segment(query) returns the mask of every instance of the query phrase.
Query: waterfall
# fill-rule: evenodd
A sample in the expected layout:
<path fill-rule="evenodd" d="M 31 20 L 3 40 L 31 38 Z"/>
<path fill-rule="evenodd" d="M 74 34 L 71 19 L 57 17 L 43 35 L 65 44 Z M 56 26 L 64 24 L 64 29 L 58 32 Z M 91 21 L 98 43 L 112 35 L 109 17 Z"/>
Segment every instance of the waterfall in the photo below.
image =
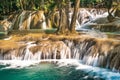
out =
<path fill-rule="evenodd" d="M 28 17 L 28 22 L 27 29 L 30 29 L 31 18 L 31 14 L 33 13 L 30 13 Z"/>
<path fill-rule="evenodd" d="M 71 55 L 70 50 L 64 43 L 60 41 L 59 43 L 59 41 L 54 43 L 53 42 L 47 43 L 49 42 L 45 42 L 39 45 L 32 43 L 34 42 L 29 42 L 25 45 L 27 45 L 26 48 L 22 48 L 21 51 L 13 50 L 10 51 L 4 54 L 3 57 L 4 60 L 35 60 L 50 59 L 71 59 Z M 16 53 L 17 52 L 19 53 Z"/>
<path fill-rule="evenodd" d="M 32 29 L 46 29 L 48 24 L 47 22 L 46 24 L 46 18 L 43 11 L 22 11 L 16 14 L 11 15 L 15 17 L 11 17 L 13 18 L 11 25 L 12 23 L 12 26 L 9 26 L 16 30 L 24 30 L 29 29 L 27 30 Z M 103 17 L 107 17 L 105 16 L 109 14 L 106 14 L 107 11 L 103 9 L 104 10 L 100 9 L 99 10 L 95 9 L 92 9 L 80 8 L 78 12 L 76 23 L 76 28 L 74 29 L 79 30 L 82 28 L 84 28 L 84 24 L 85 24 L 92 21 L 94 23 L 95 21 L 95 23 L 97 22 L 96 19 Z M 59 16 L 58 14 L 60 13 L 56 12 L 55 12 L 51 20 L 53 20 L 50 22 L 54 22 L 52 24 L 52 26 L 58 26 L 59 20 Z M 69 14 L 70 16 L 69 21 L 71 21 L 71 19 L 73 12 L 70 12 Z M 106 19 L 102 19 L 104 20 L 98 20 L 98 22 L 102 22 L 106 22 Z M 7 29 L 10 27 L 7 25 L 2 25 Z M 9 18 L 8 19 L 9 21 Z"/>
<path fill-rule="evenodd" d="M 2 21 L 0 21 L 0 31 L 8 31 L 11 27 L 12 23 L 6 19 Z"/>
<path fill-rule="evenodd" d="M 31 47 L 36 46 L 36 44 L 32 44 L 32 42 L 26 43 L 29 45 L 27 45 L 24 57 L 23 61 L 24 60 L 34 60 L 34 57 L 32 53 L 29 49 Z"/>
<path fill-rule="evenodd" d="M 23 24 L 23 20 L 25 16 L 24 16 L 26 12 L 24 11 L 20 14 L 19 18 L 20 16 L 20 21 L 18 25 L 19 25 L 19 30 L 22 30 L 23 29 L 23 25 L 21 24 Z"/>
<path fill-rule="evenodd" d="M 46 29 L 47 28 L 46 25 L 47 27 L 46 22 L 45 16 L 43 11 L 23 11 L 21 12 L 19 14 L 18 13 L 16 18 L 15 16 L 15 20 L 14 18 L 12 26 L 14 30 L 23 30 L 36 29 Z"/>
<path fill-rule="evenodd" d="M 46 29 L 47 28 L 46 25 L 47 27 L 46 23 L 45 19 L 46 21 L 44 14 L 42 14 L 43 21 L 42 24 L 42 29 Z"/>
<path fill-rule="evenodd" d="M 78 13 L 78 17 L 77 20 L 79 21 L 80 25 L 82 25 L 86 23 L 94 20 L 100 17 L 105 16 L 107 15 L 103 15 L 108 11 L 106 10 L 98 9 L 100 10 L 94 9 L 89 9 L 81 8 Z"/>
<path fill-rule="evenodd" d="M 111 32 L 120 31 L 120 26 L 119 21 L 120 23 L 120 17 L 115 17 L 114 15 L 114 19 L 111 21 L 110 22 L 108 18 L 108 14 L 107 10 L 103 9 L 88 9 L 82 8 L 84 9 L 79 10 L 78 14 L 78 18 L 77 19 L 79 22 L 81 27 L 76 29 L 79 30 L 83 30 L 81 31 L 86 30 L 92 30 L 93 28 L 100 31 L 105 32 Z"/>
<path fill-rule="evenodd" d="M 91 30 L 87 30 L 86 34 L 92 37 L 97 38 L 108 38 L 106 34 L 105 33 L 100 31 L 93 28 Z"/>
<path fill-rule="evenodd" d="M 120 59 L 119 61 L 120 55 L 120 50 L 119 52 L 120 46 L 120 42 L 116 40 L 110 40 L 106 38 L 106 35 L 94 29 L 95 30 L 93 30 L 89 32 L 86 34 L 93 37 L 87 38 L 88 37 L 83 37 L 75 39 L 71 39 L 63 38 L 59 40 L 50 39 L 42 40 L 38 41 L 39 43 L 36 41 L 32 42 L 25 43 L 26 46 L 18 48 L 12 48 L 5 50 L 4 49 L 0 47 L 0 59 L 3 60 L 22 60 L 26 61 L 31 60 L 37 60 L 35 61 L 42 60 L 53 60 L 51 59 L 57 60 L 72 59 L 79 60 L 84 64 L 101 67 L 112 69 L 114 71 L 120 71 Z M 38 28 L 43 27 L 41 28 L 46 29 L 45 17 L 43 13 L 44 12 L 35 12 L 33 13 L 24 11 L 18 15 L 16 20 L 14 24 L 16 24 L 20 30 L 32 28 Z M 80 23 L 79 19 L 78 21 L 77 19 L 78 26 L 77 24 L 78 28 L 80 28 Z M 87 10 L 87 16 L 90 15 Z M 79 14 L 79 18 L 83 19 Z M 82 22 L 81 23 L 83 23 L 83 25 L 86 21 Z M 42 22 L 41 27 L 39 24 Z M 86 15 L 82 16 L 85 18 Z M 84 10 L 82 14 L 85 12 Z M 99 39 L 96 38 L 100 37 L 99 38 Z M 28 15 L 27 17 L 25 16 Z M 22 22 L 25 21 L 24 23 Z"/>
<path fill-rule="evenodd" d="M 0 49 L 1 51 L 0 59 L 3 60 L 37 60 L 58 60 L 71 59 L 80 60 L 83 64 L 87 64 L 88 65 L 101 67 L 113 69 L 111 70 L 115 71 L 119 71 L 120 69 L 120 59 L 119 61 L 120 55 L 119 57 L 120 50 L 119 52 L 120 46 L 120 42 L 116 40 L 102 39 L 88 38 L 81 37 L 81 38 L 76 39 L 72 40 L 66 39 L 55 41 L 53 40 L 55 39 L 45 40 L 39 41 L 37 44 L 34 40 L 34 42 L 30 42 L 26 43 L 25 42 L 26 46 L 20 48 L 12 49 L 6 51 L 2 51 L 2 49 Z"/>

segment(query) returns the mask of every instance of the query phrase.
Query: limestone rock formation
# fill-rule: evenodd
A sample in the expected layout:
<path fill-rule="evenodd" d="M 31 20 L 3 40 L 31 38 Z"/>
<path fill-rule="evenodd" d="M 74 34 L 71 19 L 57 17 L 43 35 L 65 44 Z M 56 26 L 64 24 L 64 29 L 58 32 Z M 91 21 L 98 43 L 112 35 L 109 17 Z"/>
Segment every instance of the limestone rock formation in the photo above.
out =
<path fill-rule="evenodd" d="M 0 31 L 4 31 L 2 32 L 7 31 L 11 28 L 12 24 L 11 22 L 6 19 L 1 21 L 0 22 Z"/>
<path fill-rule="evenodd" d="M 8 17 L 7 19 L 0 21 L 0 30 L 4 31 L 13 30 L 22 30 L 37 29 L 44 29 L 48 28 L 46 24 L 46 20 L 44 14 L 44 12 L 42 11 L 21 11 L 17 12 L 9 16 Z"/>
<path fill-rule="evenodd" d="M 19 13 L 15 19 L 13 23 L 13 26 L 12 26 L 14 30 L 22 30 L 35 29 L 46 29 L 47 28 L 45 20 L 44 12 L 42 11 L 23 11 Z"/>
<path fill-rule="evenodd" d="M 111 32 L 120 31 L 120 18 L 116 18 L 111 22 L 110 23 L 107 19 L 107 17 L 102 17 L 95 19 L 95 20 L 90 22 L 83 25 L 82 26 L 83 28 L 88 29 L 92 29 L 92 28 L 105 32 Z"/>
<path fill-rule="evenodd" d="M 110 69 L 114 71 L 119 71 L 120 73 L 120 42 L 119 40 L 111 39 L 93 38 L 86 36 L 72 37 L 74 38 L 64 37 L 54 37 L 56 36 L 50 37 L 45 37 L 45 36 L 36 41 L 32 41 L 32 42 L 27 39 L 28 41 L 24 41 L 20 40 L 21 41 L 14 42 L 14 45 L 5 45 L 2 40 L 2 42 L 0 42 L 2 46 L 0 46 L 0 59 L 3 60 L 30 60 L 55 59 L 72 59 L 81 60 L 82 62 L 83 63 L 88 65 L 101 67 Z M 11 44 L 13 43 L 8 43 Z M 27 36 L 25 37 L 27 38 Z M 6 40 L 5 42 L 7 42 Z M 22 43 L 24 44 L 21 44 Z"/>

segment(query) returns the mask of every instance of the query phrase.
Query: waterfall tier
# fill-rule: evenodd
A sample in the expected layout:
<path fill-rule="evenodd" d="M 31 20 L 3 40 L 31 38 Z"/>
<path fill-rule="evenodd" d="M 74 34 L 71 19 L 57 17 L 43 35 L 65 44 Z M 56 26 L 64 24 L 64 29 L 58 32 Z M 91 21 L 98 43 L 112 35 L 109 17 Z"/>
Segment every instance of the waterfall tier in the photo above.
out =
<path fill-rule="evenodd" d="M 44 13 L 43 11 L 24 11 L 20 12 L 19 14 L 17 14 L 15 19 L 13 23 L 13 29 L 18 29 L 16 30 L 20 29 L 18 30 L 32 29 L 46 29 L 46 25 Z"/>
<path fill-rule="evenodd" d="M 57 11 L 52 15 L 49 17 L 45 16 L 43 11 L 20 11 L 16 13 L 11 15 L 6 19 L 2 21 L 0 21 L 0 31 L 3 30 L 1 31 L 16 30 L 21 30 L 38 29 L 42 29 L 51 28 L 51 26 L 56 28 L 57 27 L 59 26 L 59 12 Z M 115 16 L 110 23 L 108 19 L 108 14 L 106 9 L 92 9 L 80 8 L 78 12 L 76 23 L 76 30 L 90 29 L 94 28 L 101 31 L 109 31 L 107 32 L 112 31 L 112 32 L 115 31 L 119 31 L 120 29 L 120 20 L 119 16 Z M 72 10 L 69 14 L 69 21 L 71 21 L 71 17 L 73 13 Z"/>
<path fill-rule="evenodd" d="M 26 30 L 33 29 L 44 29 L 52 27 L 50 26 L 54 27 L 58 27 L 59 25 L 59 12 L 57 11 L 54 13 L 48 18 L 48 16 L 45 16 L 43 11 L 19 11 L 9 16 L 6 20 L 0 21 L 0 23 L 1 27 L 6 28 L 3 30 L 8 30 L 12 29 L 17 30 L 24 30 L 28 29 Z M 95 19 L 96 18 L 102 14 L 106 12 L 105 9 L 101 10 L 103 9 L 99 9 L 99 11 L 96 9 L 92 9 L 80 8 L 78 12 L 76 23 L 76 29 L 81 28 L 81 25 L 85 24 L 85 23 Z M 71 17 L 73 13 L 72 10 L 69 15 L 70 15 L 69 18 L 70 16 L 69 20 L 71 21 Z M 5 22 L 4 24 L 2 23 Z"/>
<path fill-rule="evenodd" d="M 2 21 L 0 21 L 0 26 L 4 28 L 2 29 L 0 29 L 1 30 L 6 30 L 4 31 L 11 30 L 22 30 L 37 29 L 46 29 L 47 27 L 46 23 L 46 19 L 43 11 L 20 11 L 18 12 L 17 12 L 11 15 L 6 19 Z"/>
<path fill-rule="evenodd" d="M 39 37 L 36 41 L 34 38 L 34 42 L 31 38 L 27 37 L 27 39 L 22 40 L 12 43 L 8 44 L 8 45 L 3 43 L 6 42 L 7 44 L 7 41 L 1 41 L 0 44 L 1 44 L 0 49 L 0 59 L 3 60 L 38 60 L 55 59 L 72 59 L 81 60 L 82 62 L 83 63 L 89 65 L 101 67 L 112 69 L 114 71 L 119 71 L 120 69 L 120 41 L 111 39 L 99 39 L 82 36 L 71 38 L 73 37 L 62 37 L 62 36 L 57 38 L 56 36 L 49 37 L 45 37 L 45 36 L 40 38 L 40 35 Z M 28 41 L 28 40 L 32 40 L 32 41 Z M 14 48 L 13 46 L 14 44 Z"/>

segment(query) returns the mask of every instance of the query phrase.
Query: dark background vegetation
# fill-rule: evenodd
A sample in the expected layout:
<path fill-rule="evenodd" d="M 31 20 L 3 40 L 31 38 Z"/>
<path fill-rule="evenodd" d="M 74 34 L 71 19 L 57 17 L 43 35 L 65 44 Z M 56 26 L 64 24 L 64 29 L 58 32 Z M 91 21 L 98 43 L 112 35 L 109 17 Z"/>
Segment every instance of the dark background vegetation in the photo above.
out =
<path fill-rule="evenodd" d="M 44 10 L 46 11 L 55 9 L 57 5 L 56 2 L 58 0 L 0 0 L 0 14 L 3 15 L 7 15 L 12 13 L 16 11 L 23 10 Z M 80 7 L 91 8 L 107 8 L 107 5 L 109 8 L 112 0 L 111 0 L 80 0 Z M 74 5 L 75 0 L 70 0 L 71 1 L 70 3 L 72 8 Z M 59 0 L 64 3 L 61 4 L 64 4 L 65 0 Z M 113 0 L 114 1 L 120 1 L 118 0 Z"/>

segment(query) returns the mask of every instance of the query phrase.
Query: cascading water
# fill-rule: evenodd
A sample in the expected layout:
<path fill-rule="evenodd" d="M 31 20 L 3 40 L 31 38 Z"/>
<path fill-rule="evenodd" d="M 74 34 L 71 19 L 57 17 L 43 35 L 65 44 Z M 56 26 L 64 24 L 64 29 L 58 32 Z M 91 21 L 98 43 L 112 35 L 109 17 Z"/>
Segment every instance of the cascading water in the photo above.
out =
<path fill-rule="evenodd" d="M 119 57 L 120 51 L 119 52 L 120 46 L 120 41 L 118 40 L 112 40 L 106 39 L 106 36 L 100 32 L 96 34 L 98 31 L 94 30 L 93 29 L 90 33 L 89 30 L 87 35 L 91 36 L 93 37 L 85 37 L 81 36 L 80 38 L 71 39 L 63 38 L 59 40 L 49 39 L 49 38 L 45 40 L 45 39 L 40 40 L 31 42 L 32 41 L 25 41 L 23 42 L 25 46 L 23 46 L 19 48 L 12 48 L 5 50 L 0 47 L 0 74 L 1 76 L 3 72 L 4 74 L 4 68 L 7 72 L 7 68 L 9 72 L 9 69 L 13 68 L 13 69 L 17 68 L 21 68 L 26 70 L 26 66 L 30 66 L 30 68 L 28 71 L 32 69 L 32 70 L 36 72 L 36 73 L 33 74 L 39 73 L 41 73 L 36 70 L 40 68 L 36 67 L 36 64 L 49 62 L 56 64 L 54 65 L 58 65 L 57 67 L 62 68 L 61 70 L 64 70 L 60 73 L 63 77 L 62 73 L 66 76 L 59 80 L 67 80 L 65 77 L 69 75 L 65 75 L 67 74 L 72 75 L 73 79 L 69 77 L 68 80 L 73 80 L 78 80 L 78 78 L 74 79 L 75 76 L 76 78 L 76 74 L 74 77 L 72 71 L 73 70 L 68 70 L 68 71 L 62 67 L 69 68 L 73 65 L 75 70 L 74 70 L 77 75 L 80 75 L 79 77 L 80 80 L 90 80 L 92 76 L 92 79 L 101 80 L 119 80 L 120 78 L 120 73 L 119 75 L 120 69 L 120 59 L 119 61 L 120 55 Z M 27 28 L 27 29 L 30 28 L 31 22 L 33 18 L 33 14 L 31 12 L 28 17 L 26 22 L 28 23 Z M 22 16 L 26 14 L 25 12 L 21 12 L 23 13 L 18 17 L 20 22 L 19 25 L 20 27 L 18 28 L 22 29 L 23 25 L 22 27 L 22 22 L 25 16 L 24 17 Z M 81 73 L 76 71 L 79 70 L 83 71 L 88 74 L 78 74 Z M 43 22 L 45 18 L 44 17 L 42 21 L 38 19 L 38 21 Z M 56 70 L 56 67 L 51 66 L 54 67 L 51 69 Z M 48 74 L 53 74 L 51 70 Z M 16 44 L 21 44 L 21 42 L 17 42 Z M 30 76 L 30 74 L 24 74 L 25 77 L 25 75 Z M 57 70 L 58 74 L 60 71 L 60 70 Z M 4 80 L 7 78 L 5 77 L 2 79 Z M 41 75 L 37 75 L 38 78 Z M 34 66 L 36 68 L 34 70 Z M 86 21 L 82 22 L 85 23 Z M 99 39 L 95 39 L 98 38 L 99 36 Z M 43 73 L 42 71 L 41 76 Z M 43 25 L 45 25 L 44 22 Z M 80 26 L 79 23 L 78 26 Z M 40 64 L 41 67 L 42 64 Z M 83 77 L 81 78 L 80 76 L 81 76 Z M 54 78 L 50 79 L 53 80 L 53 79 Z M 56 77 L 55 80 L 57 79 L 58 80 Z M 44 26 L 43 29 L 45 28 Z M 104 79 L 99 79 L 102 78 Z M 37 79 L 32 79 L 35 80 Z"/>
<path fill-rule="evenodd" d="M 50 62 L 55 64 L 59 66 L 59 68 L 63 67 L 72 66 L 77 66 L 75 70 L 75 71 L 78 70 L 83 71 L 88 74 L 85 75 L 87 76 L 82 77 L 82 79 L 80 80 L 84 80 L 84 78 L 88 80 L 89 80 L 90 76 L 94 76 L 100 77 L 104 78 L 106 80 L 117 80 L 115 79 L 117 78 L 120 79 L 120 74 L 116 72 L 119 72 L 120 69 L 118 68 L 120 67 L 119 62 L 119 57 L 120 50 L 119 52 L 120 47 L 119 40 L 112 40 L 100 38 L 99 39 L 93 38 L 89 37 L 91 38 L 81 36 L 81 37 L 73 39 L 69 39 L 65 38 L 58 40 L 57 40 L 53 38 L 48 38 L 37 41 L 30 41 L 18 42 L 15 44 L 24 44 L 26 45 L 19 48 L 16 48 L 5 50 L 1 48 L 0 49 L 1 54 L 0 55 L 0 63 L 1 67 L 3 65 L 6 67 L 2 67 L 2 70 L 6 69 L 17 68 L 23 68 L 27 66 L 34 66 L 40 64 L 38 63 L 46 62 Z M 107 76 L 105 76 L 103 75 L 106 74 L 111 74 Z M 111 71 L 115 71 L 115 74 L 114 72 L 113 72 Z M 102 70 L 102 72 L 99 71 Z M 75 73 L 78 74 L 78 72 Z M 73 74 L 72 72 L 71 75 Z M 112 77 L 117 77 L 115 78 Z M 97 77 L 93 77 L 95 78 Z M 76 78 L 75 80 L 77 80 Z M 95 67 L 92 67 L 93 66 Z"/>
<path fill-rule="evenodd" d="M 23 60 L 34 60 L 35 58 L 32 53 L 29 49 L 31 47 L 36 46 L 36 44 L 32 44 L 32 42 L 28 42 L 30 43 L 26 43 L 28 44 L 26 48 L 25 53 Z"/>
<path fill-rule="evenodd" d="M 30 13 L 28 18 L 28 22 L 27 29 L 30 29 L 31 18 L 31 14 L 33 13 Z"/>
<path fill-rule="evenodd" d="M 82 31 L 94 28 L 96 29 L 104 32 L 105 31 L 119 31 L 120 29 L 119 25 L 120 19 L 119 17 L 115 17 L 115 19 L 111 22 L 110 23 L 108 19 L 107 18 L 108 14 L 106 9 L 92 9 L 80 8 L 77 16 L 76 25 L 76 30 L 82 30 Z M 43 11 L 24 11 L 17 13 L 17 16 L 15 13 L 15 17 L 14 15 L 13 20 L 10 18 L 8 18 L 6 22 L 4 21 L 6 20 L 2 21 L 6 23 L 7 24 L 2 24 L 0 23 L 5 30 L 5 31 L 13 29 L 15 30 L 19 30 L 34 29 L 44 29 L 48 28 L 47 26 L 48 24 L 46 23 L 46 19 Z M 58 26 L 59 22 L 59 18 L 58 13 L 57 11 L 54 16 L 53 14 L 53 19 L 50 19 L 52 23 L 51 25 L 54 26 Z M 70 19 L 69 19 L 71 22 L 71 18 L 72 12 L 70 12 Z M 10 22 L 10 26 L 9 24 Z"/>
<path fill-rule="evenodd" d="M 46 21 L 44 14 L 42 14 L 43 19 L 42 23 L 43 21 L 42 25 L 42 29 L 46 29 L 47 28 L 46 25 L 47 27 L 46 23 L 45 19 Z"/>
<path fill-rule="evenodd" d="M 25 16 L 24 16 L 26 12 L 24 11 L 20 14 L 19 18 L 20 16 L 19 28 L 19 30 L 22 30 L 23 26 L 22 23 L 23 25 L 23 20 Z"/>
<path fill-rule="evenodd" d="M 114 68 L 119 71 L 119 66 L 118 59 L 116 59 L 116 55 L 120 54 L 119 53 L 119 44 L 116 44 L 120 42 L 118 41 L 116 41 L 116 43 L 111 42 L 113 41 L 104 41 L 104 39 L 102 40 L 97 40 L 93 38 L 87 39 L 88 38 L 82 39 L 81 38 L 78 40 L 70 40 L 72 41 L 65 39 L 67 40 L 59 41 L 54 41 L 54 42 L 47 40 L 40 41 L 40 42 L 36 44 L 35 42 L 30 42 L 26 43 L 26 47 L 21 47 L 23 48 L 17 49 L 9 50 L 3 53 L 0 53 L 4 55 L 1 55 L 1 57 L 2 60 L 40 60 L 55 59 L 53 60 L 62 59 L 73 59 L 80 60 L 85 64 L 91 65 L 93 66 L 104 67 L 108 66 L 108 68 L 112 69 Z M 114 61 L 114 63 L 110 62 L 113 61 Z M 113 51 L 116 50 L 118 51 Z"/>
<path fill-rule="evenodd" d="M 98 26 L 99 23 L 102 22 L 102 24 L 108 22 L 107 18 L 106 18 L 108 14 L 107 15 L 107 10 L 101 9 L 89 9 L 81 8 L 78 13 L 77 20 L 79 23 L 80 24 L 76 26 L 76 30 L 79 31 L 84 31 L 91 30 L 92 26 L 93 28 L 97 28 L 95 27 Z"/>
<path fill-rule="evenodd" d="M 44 12 L 42 11 L 21 11 L 23 12 L 19 12 L 19 15 L 18 13 L 16 18 L 15 16 L 15 22 L 14 20 L 12 26 L 14 30 L 23 30 L 36 29 L 46 29 L 47 27 L 45 20 L 46 20 L 45 17 Z"/>
<path fill-rule="evenodd" d="M 88 10 L 90 9 L 84 9 L 83 7 L 83 9 L 79 11 L 78 15 L 78 19 L 77 19 L 79 22 L 81 27 L 76 29 L 76 30 L 80 31 L 79 30 L 85 31 L 83 30 L 91 30 L 93 28 L 103 32 L 111 32 L 120 31 L 120 25 L 119 27 L 120 23 L 119 25 L 120 19 L 120 17 L 118 17 L 114 16 L 114 11 L 112 14 L 114 17 L 115 18 L 110 21 L 108 18 L 109 16 L 107 10 L 101 9 L 96 10 L 98 9 L 92 9 Z"/>
<path fill-rule="evenodd" d="M 90 30 L 87 30 L 86 34 L 94 38 L 108 38 L 106 34 L 103 32 L 98 31 L 100 30 L 95 30 L 94 28 Z"/>

